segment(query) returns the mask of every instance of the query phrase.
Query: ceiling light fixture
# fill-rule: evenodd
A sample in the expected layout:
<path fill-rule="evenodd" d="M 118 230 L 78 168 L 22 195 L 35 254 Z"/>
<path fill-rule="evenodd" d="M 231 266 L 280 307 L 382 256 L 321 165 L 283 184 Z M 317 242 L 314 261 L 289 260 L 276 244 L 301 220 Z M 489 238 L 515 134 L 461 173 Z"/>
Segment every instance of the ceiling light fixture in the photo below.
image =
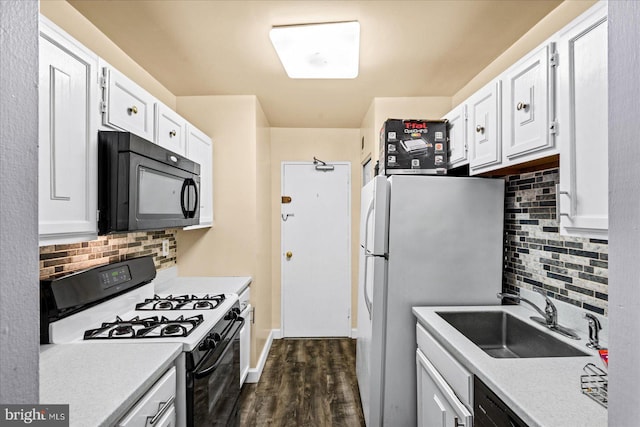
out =
<path fill-rule="evenodd" d="M 358 77 L 360 28 L 359 21 L 346 22 L 277 26 L 273 27 L 270 31 L 270 38 L 288 76 L 295 79 L 350 79 Z"/>

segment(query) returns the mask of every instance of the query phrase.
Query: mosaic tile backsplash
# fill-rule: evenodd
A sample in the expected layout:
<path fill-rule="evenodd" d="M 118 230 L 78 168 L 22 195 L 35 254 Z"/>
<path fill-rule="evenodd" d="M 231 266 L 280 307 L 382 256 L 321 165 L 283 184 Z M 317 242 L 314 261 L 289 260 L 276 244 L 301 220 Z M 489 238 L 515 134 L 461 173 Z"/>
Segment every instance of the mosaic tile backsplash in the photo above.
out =
<path fill-rule="evenodd" d="M 97 240 L 71 244 L 53 245 L 40 247 L 40 280 L 58 277 L 99 265 L 116 262 L 147 255 L 152 255 L 157 270 L 171 267 L 176 265 L 176 230 L 155 231 L 99 236 Z M 169 256 L 162 256 L 162 240 L 169 240 Z"/>
<path fill-rule="evenodd" d="M 539 288 L 546 290 L 548 296 L 566 302 L 593 312 L 607 316 L 608 288 L 608 240 L 603 240 L 564 236 L 560 235 L 556 215 L 556 201 L 555 186 L 559 179 L 559 172 L 556 168 L 506 177 L 505 214 L 505 256 L 503 282 L 503 287 L 507 292 L 518 293 L 520 288 L 532 289 Z"/>

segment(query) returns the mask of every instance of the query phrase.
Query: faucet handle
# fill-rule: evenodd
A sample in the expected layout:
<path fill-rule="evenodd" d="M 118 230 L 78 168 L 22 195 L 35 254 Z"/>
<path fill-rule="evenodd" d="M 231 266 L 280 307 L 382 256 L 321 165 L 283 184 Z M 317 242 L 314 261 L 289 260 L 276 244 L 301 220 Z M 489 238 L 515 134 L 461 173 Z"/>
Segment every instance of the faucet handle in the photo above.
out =
<path fill-rule="evenodd" d="M 589 324 L 589 342 L 586 344 L 588 348 L 599 349 L 602 347 L 599 344 L 599 332 L 602 328 L 601 324 L 597 317 L 590 313 L 584 313 L 583 318 L 587 319 Z"/>

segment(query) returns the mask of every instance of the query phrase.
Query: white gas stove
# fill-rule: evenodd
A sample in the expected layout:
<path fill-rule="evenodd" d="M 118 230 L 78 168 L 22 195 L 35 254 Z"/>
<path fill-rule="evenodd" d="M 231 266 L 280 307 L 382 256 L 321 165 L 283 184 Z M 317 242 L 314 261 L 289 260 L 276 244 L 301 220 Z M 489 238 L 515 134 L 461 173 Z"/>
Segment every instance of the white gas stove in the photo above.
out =
<path fill-rule="evenodd" d="M 239 348 L 239 333 L 245 323 L 240 312 L 237 294 L 188 294 L 184 295 L 154 294 L 155 266 L 149 256 L 118 263 L 97 267 L 57 279 L 41 282 L 41 343 L 53 344 L 78 343 L 89 345 L 94 342 L 123 344 L 135 342 L 140 343 L 174 342 L 182 344 L 183 354 L 178 362 L 176 408 L 184 414 L 178 414 L 178 425 L 194 426 L 205 425 L 237 425 L 240 375 Z M 225 398 L 218 399 L 222 392 Z"/>

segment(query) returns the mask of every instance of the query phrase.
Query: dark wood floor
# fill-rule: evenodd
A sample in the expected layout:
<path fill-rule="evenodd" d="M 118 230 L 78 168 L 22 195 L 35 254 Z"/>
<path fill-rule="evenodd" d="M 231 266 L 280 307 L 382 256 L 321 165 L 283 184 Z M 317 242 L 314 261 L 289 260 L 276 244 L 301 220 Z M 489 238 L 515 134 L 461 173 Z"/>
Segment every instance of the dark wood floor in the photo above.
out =
<path fill-rule="evenodd" d="M 345 339 L 286 339 L 274 340 L 259 382 L 255 384 L 244 384 L 240 399 L 241 417 L 240 426 L 365 426 L 364 422 L 355 371 L 355 340 Z"/>

